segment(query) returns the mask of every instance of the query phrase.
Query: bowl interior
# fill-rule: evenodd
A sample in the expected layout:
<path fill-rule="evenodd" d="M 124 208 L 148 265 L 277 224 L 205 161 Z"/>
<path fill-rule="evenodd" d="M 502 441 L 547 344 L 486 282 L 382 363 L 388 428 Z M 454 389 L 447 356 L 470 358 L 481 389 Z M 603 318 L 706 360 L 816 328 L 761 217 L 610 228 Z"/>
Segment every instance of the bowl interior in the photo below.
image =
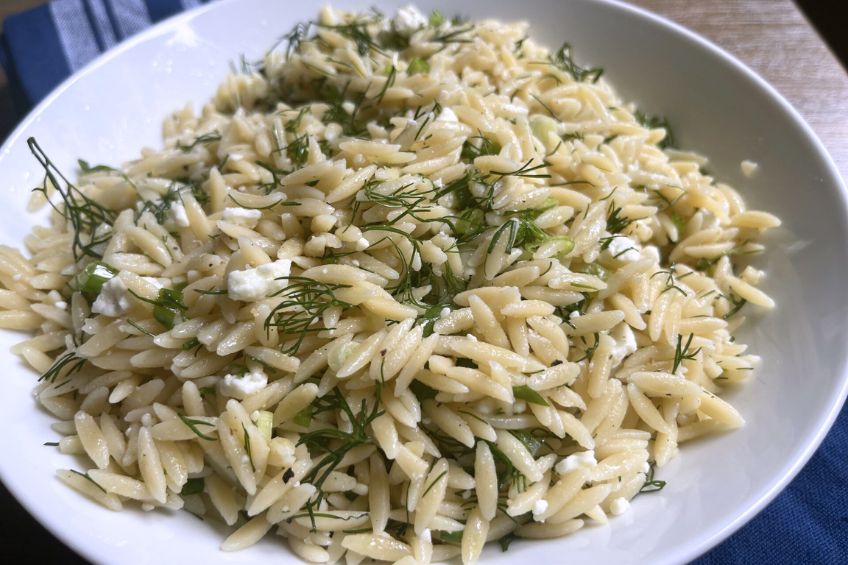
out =
<path fill-rule="evenodd" d="M 661 493 L 637 498 L 631 511 L 606 526 L 590 527 L 567 539 L 545 542 L 517 542 L 505 553 L 490 548 L 484 559 L 493 565 L 519 558 L 555 559 L 567 554 L 571 563 L 679 562 L 691 559 L 733 531 L 768 501 L 803 464 L 817 445 L 844 399 L 848 302 L 842 298 L 848 263 L 845 191 L 839 176 L 823 148 L 797 114 L 767 85 L 730 58 L 688 32 L 634 9 L 610 2 L 582 0 L 519 3 L 508 0 L 464 1 L 460 11 L 471 18 L 527 19 L 534 37 L 554 49 L 566 39 L 575 46 L 576 59 L 606 68 L 605 76 L 625 99 L 669 119 L 681 146 L 708 155 L 714 176 L 737 187 L 750 205 L 781 216 L 785 225 L 767 240 L 769 251 L 755 264 L 768 270 L 764 289 L 778 301 L 778 310 L 765 316 L 752 316 L 741 337 L 765 362 L 748 384 L 728 395 L 749 422 L 743 430 L 686 446 L 679 457 L 658 474 L 669 483 Z M 72 172 L 76 158 L 115 164 L 134 157 L 142 146 L 159 146 L 161 118 L 191 100 L 196 109 L 209 98 L 239 53 L 256 56 L 297 21 L 313 18 L 317 7 L 309 3 L 280 3 L 274 0 L 233 0 L 216 3 L 151 29 L 105 56 L 65 83 L 27 118 L 0 150 L 0 180 L 9 202 L 0 212 L 0 242 L 18 246 L 37 218 L 24 213 L 29 190 L 40 181 L 37 165 L 27 152 L 26 138 L 34 135 L 60 168 Z M 48 426 L 54 420 L 36 408 L 30 393 L 36 378 L 7 349 L 23 336 L 0 331 L 0 356 L 10 367 L 0 405 L 3 423 L 12 433 L 0 434 L 1 454 L 0 476 L 27 508 L 62 539 L 90 559 L 101 562 L 147 563 L 167 553 L 169 560 L 248 562 L 266 558 L 297 560 L 272 538 L 236 555 L 217 551 L 223 532 L 182 512 L 172 516 L 136 511 L 114 514 L 89 503 L 54 480 L 54 469 L 77 463 L 40 444 L 57 439 Z M 362 10 L 373 4 L 391 14 L 401 1 L 360 2 L 340 0 L 333 5 Z M 442 1 L 420 1 L 419 7 L 455 14 L 458 5 Z M 760 171 L 750 179 L 741 174 L 739 163 L 743 158 L 758 162 Z"/>

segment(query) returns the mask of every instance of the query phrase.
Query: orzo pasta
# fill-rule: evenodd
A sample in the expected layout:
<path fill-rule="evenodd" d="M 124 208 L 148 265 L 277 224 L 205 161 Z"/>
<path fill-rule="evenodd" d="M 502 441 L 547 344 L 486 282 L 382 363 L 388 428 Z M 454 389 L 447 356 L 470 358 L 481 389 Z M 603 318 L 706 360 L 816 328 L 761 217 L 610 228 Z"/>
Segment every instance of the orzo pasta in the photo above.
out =
<path fill-rule="evenodd" d="M 113 511 L 125 507 L 182 509 L 234 527 L 221 548 L 235 551 L 277 533 L 306 561 L 359 563 L 366 558 L 410 564 L 460 557 L 464 563 L 476 562 L 486 541 L 562 536 L 626 511 L 634 495 L 663 487 L 653 476 L 689 439 L 742 426 L 742 416 L 718 395 L 724 386 L 744 382 L 759 360 L 734 338 L 745 303 L 768 310 L 775 303 L 758 288 L 764 274 L 741 260 L 764 249 L 757 239 L 780 221 L 766 212 L 747 210 L 739 193 L 704 172 L 702 157 L 675 148 L 668 125 L 619 99 L 599 70 L 575 64 L 568 44 L 553 52 L 533 42 L 524 23 L 452 21 L 405 7 L 393 18 L 323 9 L 316 21 L 296 26 L 262 61 L 236 67 L 198 114 L 186 107 L 164 121 L 164 146 L 118 168 L 81 163 L 78 182 L 62 176 L 34 139 L 29 144 L 47 174 L 32 203 L 54 205 L 50 227 L 37 227 L 26 239 L 27 254 L 0 247 L 0 326 L 34 333 L 14 350 L 40 374 L 37 401 L 58 418 L 59 450 L 87 457 L 89 470 L 60 470 L 59 479 Z"/>

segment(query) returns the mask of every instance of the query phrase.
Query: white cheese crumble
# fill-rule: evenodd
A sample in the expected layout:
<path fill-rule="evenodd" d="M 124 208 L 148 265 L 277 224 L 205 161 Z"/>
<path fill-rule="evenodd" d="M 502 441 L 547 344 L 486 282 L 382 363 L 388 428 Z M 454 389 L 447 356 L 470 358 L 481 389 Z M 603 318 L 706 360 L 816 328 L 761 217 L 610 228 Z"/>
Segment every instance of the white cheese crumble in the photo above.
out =
<path fill-rule="evenodd" d="M 640 257 L 639 249 L 641 248 L 640 244 L 628 236 L 615 236 L 610 241 L 607 251 L 612 257 L 618 260 L 628 262 L 637 261 Z"/>
<path fill-rule="evenodd" d="M 538 499 L 534 504 L 532 510 L 534 520 L 539 521 L 539 517 L 546 512 L 548 506 L 548 502 L 543 499 Z"/>
<path fill-rule="evenodd" d="M 104 283 L 95 301 L 92 306 L 92 312 L 112 317 L 118 317 L 128 312 L 132 305 L 127 287 L 119 277 L 115 276 Z"/>
<path fill-rule="evenodd" d="M 748 160 L 743 160 L 740 165 L 741 170 L 744 175 L 749 178 L 753 176 L 757 171 L 759 167 L 758 163 Z"/>
<path fill-rule="evenodd" d="M 637 345 L 634 333 L 628 324 L 622 323 L 611 332 L 610 336 L 615 340 L 615 344 L 612 349 L 611 354 L 611 364 L 613 368 L 621 364 L 625 357 L 633 353 L 637 350 Z"/>
<path fill-rule="evenodd" d="M 170 213 L 173 220 L 176 225 L 180 227 L 187 227 L 190 225 L 186 210 L 182 202 L 180 201 L 176 201 L 171 203 L 170 209 Z"/>
<path fill-rule="evenodd" d="M 458 122 L 458 118 L 454 111 L 448 107 L 443 107 L 441 112 L 436 121 L 446 122 L 450 122 L 454 123 Z"/>
<path fill-rule="evenodd" d="M 255 227 L 262 215 L 261 210 L 241 208 L 242 207 L 225 207 L 222 213 L 222 219 L 227 222 L 245 226 L 251 228 Z"/>
<path fill-rule="evenodd" d="M 411 33 L 428 24 L 428 19 L 419 9 L 412 5 L 408 5 L 399 9 L 395 17 L 395 24 L 398 31 L 407 33 Z"/>
<path fill-rule="evenodd" d="M 243 270 L 230 272 L 227 277 L 228 295 L 231 299 L 247 302 L 260 300 L 285 287 L 286 281 L 276 279 L 289 276 L 291 269 L 291 260 L 281 259 L 274 262 Z"/>
<path fill-rule="evenodd" d="M 643 247 L 642 252 L 643 256 L 652 258 L 655 262 L 659 263 L 661 259 L 659 248 L 655 245 L 648 245 Z"/>
<path fill-rule="evenodd" d="M 594 450 L 588 450 L 588 451 L 576 453 L 568 456 L 559 462 L 555 467 L 556 472 L 562 475 L 579 468 L 584 467 L 590 467 L 597 464 L 597 459 L 596 461 Z"/>
<path fill-rule="evenodd" d="M 241 376 L 228 373 L 220 383 L 220 392 L 226 396 L 238 399 L 243 399 L 265 388 L 268 382 L 268 376 L 260 369 L 255 369 Z"/>
<path fill-rule="evenodd" d="M 617 516 L 622 514 L 628 510 L 630 506 L 629 501 L 622 497 L 618 497 L 611 502 L 610 507 L 610 511 L 613 515 Z"/>

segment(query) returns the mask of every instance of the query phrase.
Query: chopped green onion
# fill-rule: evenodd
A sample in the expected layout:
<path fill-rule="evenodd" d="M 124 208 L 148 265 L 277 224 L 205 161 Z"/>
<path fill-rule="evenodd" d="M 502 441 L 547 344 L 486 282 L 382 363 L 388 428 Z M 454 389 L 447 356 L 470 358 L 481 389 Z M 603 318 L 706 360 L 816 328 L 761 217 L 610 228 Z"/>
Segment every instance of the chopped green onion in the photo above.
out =
<path fill-rule="evenodd" d="M 548 402 L 536 391 L 525 385 L 521 385 L 519 386 L 514 386 L 513 391 L 514 397 L 537 405 L 549 406 Z"/>
<path fill-rule="evenodd" d="M 297 425 L 305 428 L 309 426 L 312 420 L 312 412 L 311 407 L 306 407 L 297 413 L 294 417 L 292 421 Z"/>
<path fill-rule="evenodd" d="M 273 422 L 273 413 L 268 411 L 259 411 L 256 425 L 263 437 L 268 442 L 270 442 L 272 436 Z"/>
<path fill-rule="evenodd" d="M 430 67 L 429 63 L 425 60 L 420 58 L 413 58 L 409 63 L 407 70 L 409 75 L 413 75 L 419 73 L 425 73 L 430 71 Z"/>
<path fill-rule="evenodd" d="M 103 262 L 95 261 L 90 263 L 78 274 L 77 279 L 78 288 L 83 295 L 89 302 L 93 302 L 99 294 L 104 284 L 118 274 L 118 270 Z"/>

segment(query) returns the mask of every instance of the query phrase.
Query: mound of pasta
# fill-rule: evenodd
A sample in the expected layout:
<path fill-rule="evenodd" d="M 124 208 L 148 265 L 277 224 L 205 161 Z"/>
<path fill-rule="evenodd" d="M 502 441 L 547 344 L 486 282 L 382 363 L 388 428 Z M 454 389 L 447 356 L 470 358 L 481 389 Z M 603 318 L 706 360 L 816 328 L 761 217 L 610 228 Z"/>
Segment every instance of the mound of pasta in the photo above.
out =
<path fill-rule="evenodd" d="M 677 149 L 667 123 L 620 100 L 598 69 L 576 64 L 568 44 L 552 52 L 529 39 L 527 24 L 453 20 L 407 7 L 391 17 L 323 9 L 316 21 L 298 25 L 258 62 L 242 61 L 198 114 L 188 107 L 165 119 L 163 145 L 118 168 L 81 162 L 77 182 L 61 174 L 35 139 L 29 145 L 46 174 L 33 202 L 52 205 L 50 227 L 37 227 L 26 239 L 27 256 L 10 247 L 0 248 L 0 326 L 35 333 L 14 350 L 41 375 L 36 400 L 56 417 L 60 451 L 85 456 L 89 469 L 59 471 L 59 479 L 113 511 L 124 507 L 181 509 L 234 527 L 222 549 L 239 550 L 275 532 L 305 561 L 358 563 L 366 558 L 409 564 L 460 558 L 473 564 L 487 541 L 559 537 L 626 511 L 633 496 L 663 488 L 653 475 L 690 439 L 739 427 L 744 419 L 717 393 L 746 379 L 760 360 L 734 338 L 744 304 L 769 310 L 775 303 L 757 287 L 765 274 L 742 261 L 764 249 L 758 238 L 780 220 L 765 212 L 747 210 L 738 192 L 705 173 L 703 157 Z"/>

